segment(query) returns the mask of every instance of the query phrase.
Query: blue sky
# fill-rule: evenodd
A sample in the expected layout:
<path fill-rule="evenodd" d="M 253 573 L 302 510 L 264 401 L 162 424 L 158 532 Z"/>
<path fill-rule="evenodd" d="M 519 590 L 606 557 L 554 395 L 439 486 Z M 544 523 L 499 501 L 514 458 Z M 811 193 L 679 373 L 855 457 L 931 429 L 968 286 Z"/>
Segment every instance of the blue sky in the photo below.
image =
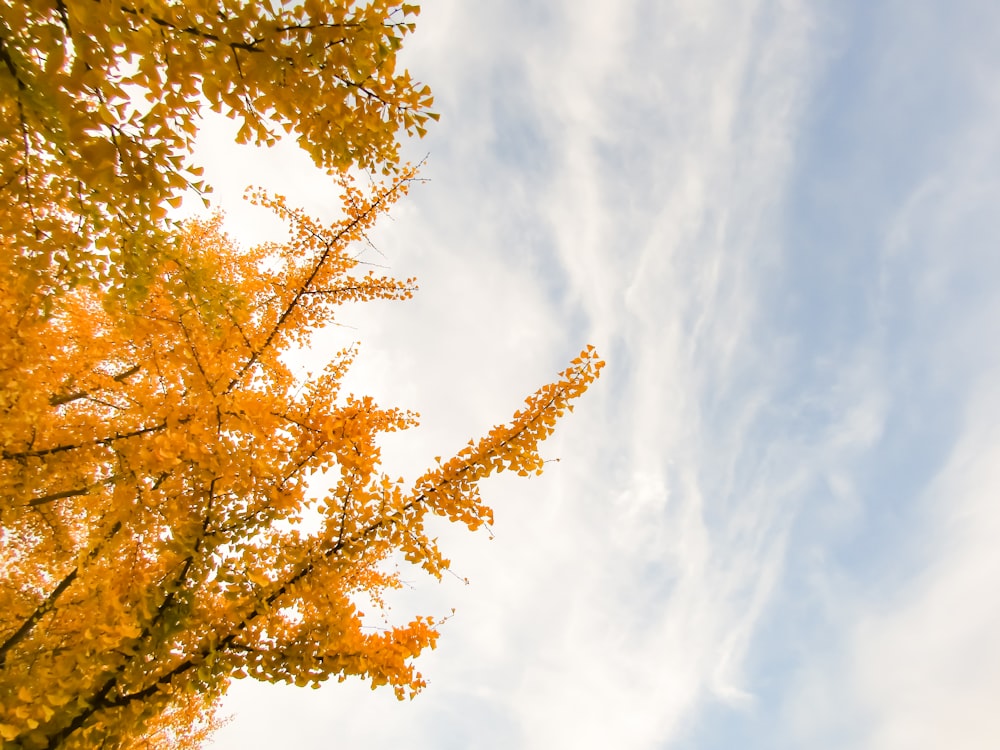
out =
<path fill-rule="evenodd" d="M 500 421 L 589 341 L 609 360 L 605 374 L 545 448 L 558 459 L 541 478 L 518 482 L 501 478 L 484 488 L 497 513 L 495 539 L 442 529 L 455 570 L 472 584 L 419 578 L 397 603 L 398 616 L 455 612 L 436 651 L 420 659 L 428 690 L 408 704 L 351 682 L 312 691 L 238 683 L 225 706 L 235 720 L 218 735 L 215 747 L 469 748 L 894 748 L 994 747 L 1000 738 L 995 696 L 1000 694 L 1000 545 L 1000 348 L 1000 145 L 1000 7 L 987 2 L 576 2 L 428 0 L 406 52 L 409 68 L 434 88 L 442 121 L 409 151 L 416 160 L 429 153 L 425 178 L 374 236 L 396 275 L 420 277 L 421 290 L 413 302 L 354 310 L 316 342 L 315 359 L 343 340 L 363 341 L 354 387 L 424 415 L 420 431 L 391 438 L 385 450 L 389 470 L 412 476 L 432 459 Z M 246 183 L 263 183 L 320 213 L 335 204 L 329 184 L 289 147 L 252 155 L 226 143 L 226 126 L 211 122 L 204 131 L 201 155 L 234 232 L 253 242 L 275 229 L 238 200 Z"/>

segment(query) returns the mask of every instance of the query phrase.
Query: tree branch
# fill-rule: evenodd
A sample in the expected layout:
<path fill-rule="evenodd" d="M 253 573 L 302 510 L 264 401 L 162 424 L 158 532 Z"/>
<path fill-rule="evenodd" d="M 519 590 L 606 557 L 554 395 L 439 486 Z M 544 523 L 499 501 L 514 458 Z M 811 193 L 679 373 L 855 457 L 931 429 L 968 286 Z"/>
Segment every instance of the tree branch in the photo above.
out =
<path fill-rule="evenodd" d="M 0 670 L 4 666 L 7 654 L 24 639 L 41 619 L 54 607 L 57 600 L 72 584 L 79 572 L 79 566 L 73 569 L 50 593 L 43 602 L 38 605 L 30 616 L 22 623 L 20 627 L 5 640 L 0 646 Z M 96 557 L 106 542 L 111 540 L 117 533 L 122 525 L 120 521 L 115 523 L 105 538 L 88 553 L 88 560 Z"/>
<path fill-rule="evenodd" d="M 60 406 L 89 396 L 90 391 L 74 391 L 74 392 L 58 395 L 54 395 L 50 397 L 49 402 L 51 406 Z M 137 364 L 111 377 L 113 381 L 120 383 L 141 370 L 141 365 Z"/>
<path fill-rule="evenodd" d="M 42 457 L 72 450 L 101 445 L 107 445 L 122 440 L 164 430 L 169 424 L 165 421 L 158 424 L 124 433 L 117 433 L 112 436 L 96 439 L 85 443 L 65 444 L 43 449 L 13 452 L 1 451 L 0 456 L 3 460 L 18 460 L 31 457 Z M 190 421 L 191 417 L 185 417 L 178 420 L 179 425 Z"/>

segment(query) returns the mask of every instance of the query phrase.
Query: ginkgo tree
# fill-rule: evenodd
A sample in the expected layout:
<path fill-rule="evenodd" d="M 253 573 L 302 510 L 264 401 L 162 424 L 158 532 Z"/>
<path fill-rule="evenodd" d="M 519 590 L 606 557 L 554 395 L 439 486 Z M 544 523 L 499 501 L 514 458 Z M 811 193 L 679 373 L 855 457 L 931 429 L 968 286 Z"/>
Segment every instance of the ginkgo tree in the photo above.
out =
<path fill-rule="evenodd" d="M 39 274 L 68 285 L 93 280 L 142 287 L 151 254 L 160 246 L 148 234 L 163 223 L 170 203 L 177 203 L 186 191 L 208 189 L 189 157 L 203 111 L 211 109 L 238 121 L 240 142 L 272 145 L 282 136 L 294 139 L 321 168 L 335 173 L 352 166 L 390 173 L 399 166 L 399 133 L 423 135 L 433 101 L 429 88 L 397 68 L 397 55 L 419 9 L 393 0 L 302 0 L 21 0 L 0 3 L 0 227 Z"/>
<path fill-rule="evenodd" d="M 436 620 L 426 617 L 372 631 L 358 608 L 359 596 L 379 606 L 384 592 L 399 585 L 397 564 L 407 562 L 439 577 L 449 564 L 424 525 L 434 515 L 475 529 L 493 518 L 479 494 L 479 482 L 496 471 L 541 472 L 539 444 L 598 374 L 602 363 L 589 347 L 554 382 L 539 389 L 511 418 L 407 485 L 380 468 L 379 435 L 415 426 L 417 416 L 340 390 L 353 352 L 339 352 L 319 376 L 303 380 L 289 363 L 344 302 L 406 299 L 415 283 L 374 274 L 359 266 L 352 246 L 408 188 L 414 172 L 404 170 L 380 186 L 363 191 L 343 177 L 343 210 L 336 222 L 325 224 L 263 192 L 253 198 L 288 222 L 289 240 L 242 250 L 225 236 L 219 217 L 189 222 L 179 233 L 161 235 L 162 265 L 139 304 L 82 284 L 41 305 L 15 255 L 2 255 L 0 355 L 0 486 L 3 582 L 0 586 L 0 736 L 14 748 L 127 746 L 190 694 L 211 702 L 237 676 L 314 686 L 331 677 L 361 676 L 404 697 L 425 684 L 411 660 L 437 639 Z"/>
<path fill-rule="evenodd" d="M 432 103 L 429 89 L 396 70 L 396 55 L 418 7 L 389 0 L 261 0 L 22 0 L 0 4 L 0 631 L 0 743 L 4 748 L 195 747 L 217 723 L 212 710 L 233 677 L 308 685 L 357 675 L 406 697 L 425 685 L 412 660 L 436 641 L 438 622 L 428 617 L 371 630 L 358 605 L 380 607 L 406 564 L 440 577 L 449 565 L 424 523 L 434 515 L 475 529 L 493 518 L 478 485 L 495 471 L 540 472 L 539 444 L 603 366 L 590 347 L 504 423 L 407 484 L 380 468 L 379 436 L 415 426 L 417 416 L 342 390 L 354 351 L 342 351 L 314 378 L 304 378 L 291 364 L 316 330 L 332 322 L 344 303 L 408 298 L 416 282 L 367 273 L 351 248 L 410 186 L 415 172 L 399 163 L 399 133 L 422 134 Z M 239 140 L 266 145 L 287 134 L 342 183 L 344 208 L 327 224 L 262 191 L 253 198 L 287 222 L 289 240 L 241 249 L 224 234 L 220 215 L 176 225 L 167 214 L 185 190 L 206 191 L 189 157 L 202 109 L 211 108 L 240 121 Z M 345 175 L 351 166 L 385 177 L 363 191 Z"/>

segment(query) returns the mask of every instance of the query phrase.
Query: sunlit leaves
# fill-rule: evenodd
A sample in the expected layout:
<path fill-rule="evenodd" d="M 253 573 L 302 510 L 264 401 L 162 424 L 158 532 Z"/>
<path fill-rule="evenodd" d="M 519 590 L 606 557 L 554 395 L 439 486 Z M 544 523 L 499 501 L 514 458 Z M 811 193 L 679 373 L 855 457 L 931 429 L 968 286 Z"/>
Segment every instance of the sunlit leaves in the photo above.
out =
<path fill-rule="evenodd" d="M 412 659 L 436 641 L 438 623 L 428 617 L 372 630 L 357 606 L 384 608 L 384 593 L 401 585 L 392 563 L 403 559 L 439 577 L 448 564 L 423 526 L 428 513 L 475 528 L 493 519 L 479 495 L 479 482 L 496 471 L 540 472 L 538 449 L 557 419 L 597 376 L 602 363 L 589 348 L 510 420 L 428 471 L 411 488 L 380 469 L 379 436 L 416 425 L 416 415 L 341 391 L 354 351 L 335 353 L 323 373 L 305 381 L 289 367 L 290 358 L 349 303 L 409 298 L 416 284 L 364 270 L 350 249 L 409 187 L 414 171 L 399 164 L 398 134 L 423 134 L 432 101 L 429 90 L 398 69 L 396 56 L 419 8 L 385 0 L 245 3 L 241 0 L 28 0 L 0 4 L 0 494 L 0 739 L 11 748 L 194 747 L 213 725 L 210 709 L 234 676 L 307 685 L 358 675 L 405 698 L 425 685 Z M 250 200 L 276 213 L 289 227 L 288 241 L 241 250 L 223 234 L 219 216 L 178 227 L 165 219 L 185 191 L 207 191 L 188 156 L 204 107 L 236 119 L 239 140 L 266 145 L 287 134 L 340 182 L 344 200 L 340 219 L 324 224 L 263 190 Z M 350 165 L 385 175 L 387 182 L 364 191 L 345 176 Z"/>
<path fill-rule="evenodd" d="M 219 217 L 191 222 L 180 233 L 163 233 L 141 306 L 94 285 L 43 288 L 26 283 L 21 257 L 0 255 L 0 409 L 0 563 L 5 573 L 0 592 L 0 731 L 13 748 L 91 747 L 159 736 L 167 744 L 237 676 L 307 685 L 358 675 L 405 698 L 425 685 L 412 659 L 437 641 L 437 622 L 426 617 L 373 630 L 357 606 L 379 607 L 399 581 L 390 562 L 404 559 L 438 576 L 448 564 L 423 525 L 429 513 L 476 528 L 493 518 L 479 494 L 479 482 L 499 470 L 527 474 L 542 471 L 538 445 L 598 374 L 603 363 L 587 348 L 554 383 L 539 389 L 514 416 L 407 486 L 380 468 L 379 437 L 415 426 L 415 415 L 341 391 L 354 352 L 335 353 L 325 371 L 305 382 L 288 367 L 288 354 L 309 344 L 311 332 L 335 319 L 344 303 L 409 298 L 415 283 L 371 274 L 355 260 L 353 244 L 406 192 L 414 173 L 404 168 L 384 185 L 366 192 L 344 178 L 341 218 L 322 223 L 276 197 L 257 191 L 251 198 L 281 216 L 290 230 L 287 242 L 240 250 L 223 234 Z"/>
<path fill-rule="evenodd" d="M 150 234 L 165 221 L 167 206 L 178 204 L 182 191 L 207 191 L 200 168 L 188 159 L 203 109 L 210 108 L 238 121 L 239 141 L 269 145 L 288 134 L 322 167 L 334 173 L 352 166 L 391 174 L 398 164 L 398 134 L 422 134 L 433 104 L 430 90 L 397 68 L 397 55 L 419 9 L 388 0 L 371 0 L 363 4 L 333 0 L 286 3 L 233 0 L 20 0 L 0 4 L 0 226 L 5 229 L 6 253 L 15 248 L 50 279 L 45 283 L 70 284 L 95 280 L 141 290 L 149 283 Z"/>

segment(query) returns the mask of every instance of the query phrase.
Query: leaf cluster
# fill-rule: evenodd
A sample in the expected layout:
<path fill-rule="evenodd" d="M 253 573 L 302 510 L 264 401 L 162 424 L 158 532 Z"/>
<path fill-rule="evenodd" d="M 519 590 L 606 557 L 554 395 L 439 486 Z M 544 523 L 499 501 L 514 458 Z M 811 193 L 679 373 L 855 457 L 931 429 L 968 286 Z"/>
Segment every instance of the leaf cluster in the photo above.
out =
<path fill-rule="evenodd" d="M 415 426 L 416 416 L 340 390 L 354 353 L 338 352 L 321 375 L 305 382 L 288 368 L 285 354 L 301 346 L 347 302 L 408 298 L 415 282 L 365 273 L 351 247 L 407 189 L 414 174 L 406 170 L 369 194 L 344 181 L 343 218 L 327 226 L 265 193 L 254 198 L 284 218 L 290 229 L 289 241 L 241 251 L 222 233 L 220 217 L 191 222 L 163 252 L 165 260 L 140 307 L 106 296 L 89 284 L 58 295 L 44 315 L 19 280 L 17 258 L 3 258 L 3 329 L 0 333 L 0 527 L 4 581 L 0 588 L 0 696 L 0 732 L 13 748 L 91 747 L 139 738 L 179 700 L 222 694 L 232 676 L 309 685 L 356 674 L 406 697 L 425 685 L 411 660 L 437 640 L 436 621 L 425 617 L 372 632 L 357 604 L 362 598 L 377 605 L 400 580 L 386 563 L 399 555 L 439 577 L 449 565 L 424 527 L 429 514 L 476 527 L 493 519 L 477 488 L 494 471 L 541 472 L 538 444 L 598 373 L 602 364 L 589 348 L 555 382 L 540 389 L 511 419 L 407 485 L 380 469 L 379 435 Z"/>
<path fill-rule="evenodd" d="M 37 268 L 38 277 L 51 276 L 71 285 L 86 280 L 147 284 L 149 255 L 159 245 L 150 238 L 166 219 L 168 204 L 178 205 L 185 191 L 207 192 L 200 168 L 188 160 L 203 110 L 211 109 L 238 121 L 240 142 L 271 145 L 281 136 L 293 137 L 320 167 L 335 173 L 352 166 L 392 173 L 399 163 L 398 133 L 423 135 L 433 101 L 429 88 L 397 69 L 397 55 L 419 9 L 390 0 L 371 0 L 365 3 L 325 0 L 245 2 L 241 0 L 21 0 L 0 5 L 0 225 L 6 228 L 4 240 Z"/>
<path fill-rule="evenodd" d="M 0 745 L 14 749 L 196 747 L 217 724 L 212 710 L 233 677 L 309 685 L 356 675 L 406 698 L 425 685 L 412 659 L 436 642 L 439 622 L 427 616 L 373 630 L 360 607 L 384 608 L 385 593 L 401 584 L 392 562 L 401 558 L 439 577 L 449 564 L 425 526 L 430 515 L 476 528 L 493 520 L 478 483 L 495 472 L 538 473 L 544 465 L 537 450 L 558 419 L 597 377 L 603 364 L 590 347 L 504 423 L 408 485 L 380 468 L 380 436 L 415 426 L 417 415 L 342 390 L 354 351 L 333 352 L 322 374 L 305 380 L 287 364 L 318 328 L 336 321 L 344 304 L 410 298 L 416 282 L 368 272 L 351 249 L 410 187 L 416 171 L 399 163 L 398 134 L 423 134 L 432 102 L 429 90 L 395 68 L 397 54 L 418 8 L 386 0 L 261 0 L 26 0 L 0 4 L 0 571 Z M 243 249 L 224 234 L 220 215 L 179 225 L 166 218 L 185 190 L 208 191 L 189 156 L 205 107 L 238 120 L 240 141 L 265 145 L 290 136 L 341 183 L 341 218 L 323 223 L 263 190 L 250 198 L 285 220 L 288 240 Z M 349 176 L 349 166 L 382 173 L 384 181 L 362 190 Z"/>

